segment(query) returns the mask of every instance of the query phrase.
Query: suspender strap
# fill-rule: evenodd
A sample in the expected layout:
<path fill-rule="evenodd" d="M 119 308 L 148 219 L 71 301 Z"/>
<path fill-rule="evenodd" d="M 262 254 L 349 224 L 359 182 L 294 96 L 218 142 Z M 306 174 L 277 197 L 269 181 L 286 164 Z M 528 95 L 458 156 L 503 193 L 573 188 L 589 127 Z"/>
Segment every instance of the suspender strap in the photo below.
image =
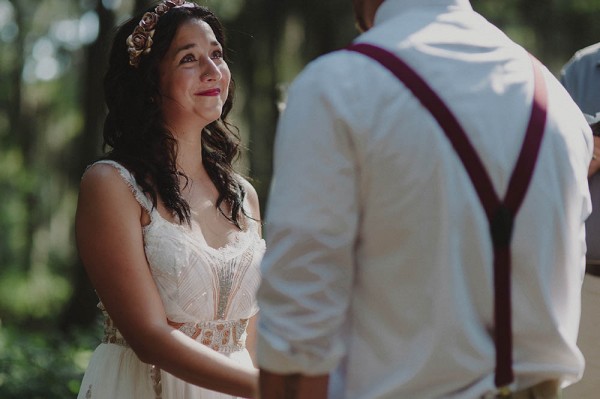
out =
<path fill-rule="evenodd" d="M 504 201 L 497 195 L 490 178 L 464 130 L 456 118 L 443 101 L 413 69 L 392 53 L 379 47 L 364 43 L 350 45 L 347 50 L 363 54 L 379 62 L 398 78 L 433 116 L 443 130 L 461 161 L 475 189 L 487 217 L 494 249 L 494 310 L 496 361 L 495 383 L 501 392 L 510 392 L 507 386 L 513 382 L 512 357 L 511 292 L 511 260 L 510 245 L 513 228 L 513 222 L 523 201 L 533 174 L 545 127 L 547 110 L 547 92 L 542 72 L 535 59 L 531 56 L 534 73 L 535 90 L 531 115 L 520 153 L 515 168 L 512 173 Z"/>

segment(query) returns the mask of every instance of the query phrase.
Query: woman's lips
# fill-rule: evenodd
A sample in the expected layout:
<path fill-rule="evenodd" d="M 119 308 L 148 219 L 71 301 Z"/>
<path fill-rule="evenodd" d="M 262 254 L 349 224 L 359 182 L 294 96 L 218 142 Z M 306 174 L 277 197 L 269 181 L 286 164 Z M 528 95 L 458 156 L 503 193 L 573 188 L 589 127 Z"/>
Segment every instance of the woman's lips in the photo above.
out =
<path fill-rule="evenodd" d="M 197 96 L 216 96 L 220 95 L 221 91 L 219 88 L 215 88 L 211 89 L 196 93 Z"/>

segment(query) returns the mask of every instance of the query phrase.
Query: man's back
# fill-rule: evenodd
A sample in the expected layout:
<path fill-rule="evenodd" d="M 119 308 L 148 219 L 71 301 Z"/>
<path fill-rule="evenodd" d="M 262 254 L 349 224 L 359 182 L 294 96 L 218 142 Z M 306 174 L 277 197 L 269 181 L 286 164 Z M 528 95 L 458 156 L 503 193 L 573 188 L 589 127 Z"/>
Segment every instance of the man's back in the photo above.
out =
<path fill-rule="evenodd" d="M 492 271 L 492 245 L 487 221 L 472 184 L 456 154 L 437 123 L 406 88 L 377 63 L 361 55 L 343 52 L 326 56 L 312 64 L 291 88 L 289 104 L 279 129 L 277 148 L 276 172 L 268 214 L 267 238 L 269 247 L 264 264 L 263 307 L 264 364 L 275 358 L 278 339 L 288 338 L 290 365 L 309 374 L 326 373 L 341 360 L 331 391 L 334 398 L 475 398 L 492 389 L 494 366 Z M 545 72 L 550 97 L 547 128 L 529 191 L 517 219 L 512 243 L 513 287 L 514 367 L 520 389 L 550 379 L 576 380 L 582 373 L 583 360 L 575 345 L 579 315 L 579 292 L 583 271 L 583 221 L 590 210 L 585 176 L 591 145 L 586 123 L 555 78 Z M 424 78 L 457 117 L 484 164 L 499 195 L 503 196 L 520 150 L 530 114 L 533 91 L 533 73 L 528 55 L 462 2 L 446 1 L 423 7 L 407 6 L 403 1 L 386 1 L 377 13 L 376 26 L 358 39 L 392 50 Z M 284 300 L 279 306 L 280 277 L 300 284 L 285 294 L 301 305 L 290 313 Z"/>

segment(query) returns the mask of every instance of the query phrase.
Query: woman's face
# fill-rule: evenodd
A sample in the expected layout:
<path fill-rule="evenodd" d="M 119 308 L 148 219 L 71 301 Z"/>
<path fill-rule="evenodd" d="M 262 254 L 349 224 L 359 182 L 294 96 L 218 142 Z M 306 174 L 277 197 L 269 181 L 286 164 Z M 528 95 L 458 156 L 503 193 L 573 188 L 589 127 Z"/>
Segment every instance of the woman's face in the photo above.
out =
<path fill-rule="evenodd" d="M 211 27 L 204 21 L 196 19 L 184 23 L 179 27 L 167 52 L 159 65 L 161 101 L 161 107 L 166 125 L 176 130 L 187 130 L 191 126 L 195 131 L 219 119 L 223 106 L 228 95 L 228 90 L 231 77 L 229 69 L 223 58 L 223 49 L 217 40 Z"/>

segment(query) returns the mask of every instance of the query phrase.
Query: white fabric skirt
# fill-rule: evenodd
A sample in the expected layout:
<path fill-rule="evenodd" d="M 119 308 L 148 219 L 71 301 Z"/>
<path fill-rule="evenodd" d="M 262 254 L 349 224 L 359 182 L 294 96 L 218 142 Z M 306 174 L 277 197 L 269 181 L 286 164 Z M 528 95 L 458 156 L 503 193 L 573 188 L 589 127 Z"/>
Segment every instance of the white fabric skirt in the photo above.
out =
<path fill-rule="evenodd" d="M 131 348 L 115 344 L 103 344 L 98 345 L 93 355 L 83 378 L 79 394 L 77 399 L 153 399 L 157 397 L 154 389 L 153 370 L 151 365 L 141 362 Z M 160 376 L 162 391 L 162 399 L 231 399 L 235 397 L 195 386 L 173 376 L 165 371 L 161 371 Z M 245 350 L 223 354 L 239 363 L 253 368 L 249 352 Z"/>

